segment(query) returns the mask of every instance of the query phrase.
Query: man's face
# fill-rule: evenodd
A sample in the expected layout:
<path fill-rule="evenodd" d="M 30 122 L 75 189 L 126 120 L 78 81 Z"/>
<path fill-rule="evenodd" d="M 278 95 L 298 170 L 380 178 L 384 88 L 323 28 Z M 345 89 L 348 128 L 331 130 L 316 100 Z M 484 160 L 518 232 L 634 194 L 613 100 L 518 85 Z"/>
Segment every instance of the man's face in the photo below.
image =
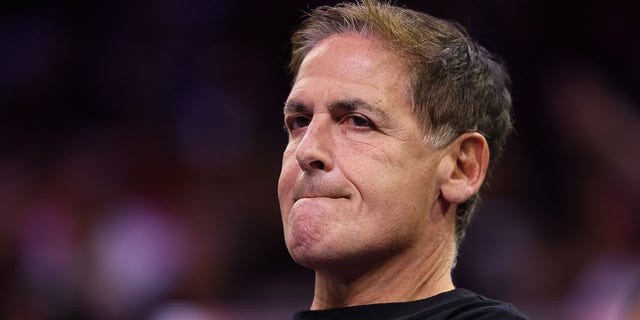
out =
<path fill-rule="evenodd" d="M 443 230 L 442 216 L 430 215 L 440 203 L 439 198 L 437 167 L 444 152 L 433 149 L 424 142 L 423 133 L 416 117 L 411 111 L 411 101 L 408 94 L 406 72 L 396 56 L 373 38 L 348 33 L 332 36 L 318 43 L 304 59 L 285 106 L 285 123 L 289 131 L 289 142 L 283 155 L 283 162 L 278 188 L 286 244 L 294 260 L 303 265 L 316 269 L 328 268 L 381 261 L 398 256 L 420 254 L 440 235 L 437 230 Z"/>

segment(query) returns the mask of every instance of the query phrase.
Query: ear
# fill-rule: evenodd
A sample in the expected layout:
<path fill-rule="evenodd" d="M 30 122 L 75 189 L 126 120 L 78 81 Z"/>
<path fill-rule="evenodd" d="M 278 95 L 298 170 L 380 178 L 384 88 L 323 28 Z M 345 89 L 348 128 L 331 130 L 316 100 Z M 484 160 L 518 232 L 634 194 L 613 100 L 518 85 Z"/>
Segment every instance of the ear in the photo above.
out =
<path fill-rule="evenodd" d="M 478 192 L 485 178 L 488 166 L 490 156 L 487 141 L 481 134 L 474 132 L 469 132 L 461 135 L 445 148 L 447 153 L 441 160 L 439 168 L 439 176 L 441 180 L 440 189 L 442 195 L 447 202 L 459 204 L 464 202 Z"/>

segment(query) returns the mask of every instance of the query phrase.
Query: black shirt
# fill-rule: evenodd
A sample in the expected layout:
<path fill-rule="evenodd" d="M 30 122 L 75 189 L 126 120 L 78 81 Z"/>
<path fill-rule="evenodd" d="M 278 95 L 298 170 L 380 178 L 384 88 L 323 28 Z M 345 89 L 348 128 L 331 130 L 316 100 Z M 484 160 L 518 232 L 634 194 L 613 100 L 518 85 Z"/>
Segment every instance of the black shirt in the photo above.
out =
<path fill-rule="evenodd" d="M 356 320 L 360 319 L 367 320 L 464 320 L 471 319 L 510 320 L 527 319 L 524 315 L 511 304 L 489 299 L 466 289 L 458 288 L 426 299 L 407 302 L 374 304 L 322 310 L 311 310 L 299 312 L 294 315 L 294 320 L 321 320 L 325 319 L 338 320 Z"/>

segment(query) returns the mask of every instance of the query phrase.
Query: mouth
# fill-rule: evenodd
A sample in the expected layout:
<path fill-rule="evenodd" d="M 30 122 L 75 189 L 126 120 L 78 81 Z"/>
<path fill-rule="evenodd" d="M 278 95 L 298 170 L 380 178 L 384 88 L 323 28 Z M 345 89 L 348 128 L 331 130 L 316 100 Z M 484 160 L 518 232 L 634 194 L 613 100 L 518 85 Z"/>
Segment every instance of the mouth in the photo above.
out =
<path fill-rule="evenodd" d="M 293 188 L 291 195 L 294 203 L 302 199 L 343 199 L 350 199 L 352 195 L 348 187 L 343 187 L 342 184 L 324 182 L 326 183 L 314 182 L 298 182 Z"/>
<path fill-rule="evenodd" d="M 298 200 L 307 199 L 349 199 L 349 197 L 348 196 L 344 196 L 322 195 L 308 195 L 310 196 L 306 196 L 296 197 L 294 199 L 294 203 L 298 201 Z"/>

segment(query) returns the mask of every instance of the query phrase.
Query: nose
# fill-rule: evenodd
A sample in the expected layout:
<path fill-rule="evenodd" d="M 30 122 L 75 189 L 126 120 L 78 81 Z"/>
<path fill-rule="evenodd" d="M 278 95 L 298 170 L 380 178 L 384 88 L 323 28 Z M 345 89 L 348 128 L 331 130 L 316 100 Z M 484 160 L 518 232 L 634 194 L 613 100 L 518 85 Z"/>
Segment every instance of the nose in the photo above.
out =
<path fill-rule="evenodd" d="M 314 117 L 306 130 L 296 149 L 295 154 L 296 159 L 301 169 L 306 172 L 323 171 L 330 171 L 333 167 L 333 163 L 332 159 L 333 153 L 333 138 L 331 132 L 330 125 L 319 117 Z"/>

